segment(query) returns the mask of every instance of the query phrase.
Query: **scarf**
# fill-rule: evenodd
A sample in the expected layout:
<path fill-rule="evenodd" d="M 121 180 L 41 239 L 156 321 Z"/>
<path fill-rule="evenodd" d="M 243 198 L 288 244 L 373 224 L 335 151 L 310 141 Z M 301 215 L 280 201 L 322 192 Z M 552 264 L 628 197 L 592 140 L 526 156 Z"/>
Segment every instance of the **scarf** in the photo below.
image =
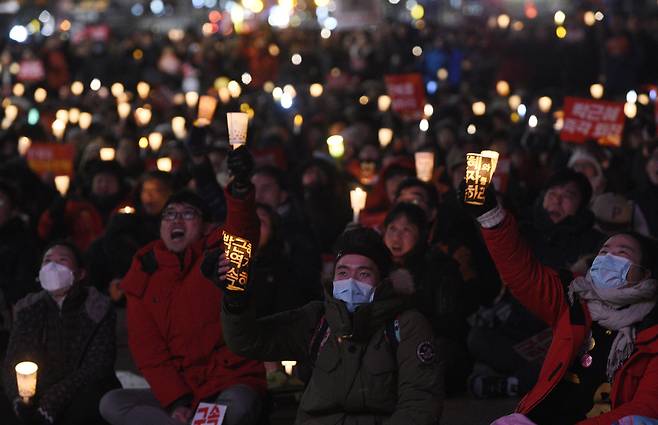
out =
<path fill-rule="evenodd" d="M 658 282 L 654 279 L 646 279 L 632 286 L 623 288 L 597 288 L 593 283 L 589 274 L 584 277 L 579 277 L 573 280 L 569 287 L 569 297 L 572 303 L 574 302 L 574 294 L 586 302 L 591 318 L 607 329 L 618 331 L 611 348 L 608 358 L 606 371 L 609 382 L 611 382 L 615 372 L 624 361 L 633 353 L 635 346 L 636 329 L 635 324 L 643 320 L 646 315 L 653 309 L 656 303 L 656 295 Z"/>

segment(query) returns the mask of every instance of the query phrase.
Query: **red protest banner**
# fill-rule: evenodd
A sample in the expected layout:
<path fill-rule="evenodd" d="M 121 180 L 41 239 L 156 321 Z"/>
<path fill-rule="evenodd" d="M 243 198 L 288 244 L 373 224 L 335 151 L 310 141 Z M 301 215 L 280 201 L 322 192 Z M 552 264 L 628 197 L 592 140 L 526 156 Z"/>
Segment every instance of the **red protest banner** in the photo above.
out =
<path fill-rule="evenodd" d="M 26 155 L 29 167 L 36 173 L 42 176 L 47 173 L 54 175 L 64 175 L 73 176 L 74 146 L 69 144 L 39 143 L 37 144 L 32 144 Z"/>
<path fill-rule="evenodd" d="M 400 115 L 403 120 L 409 121 L 422 119 L 425 103 L 425 94 L 422 76 L 416 72 L 411 74 L 389 75 L 385 76 L 385 81 L 388 95 L 391 97 L 393 110 Z"/>
<path fill-rule="evenodd" d="M 620 146 L 622 133 L 624 126 L 625 116 L 623 111 L 624 103 L 566 97 L 564 105 L 564 124 L 560 134 L 561 140 L 569 142 L 581 143 L 591 139 L 597 140 L 599 144 L 607 146 Z"/>
<path fill-rule="evenodd" d="M 20 62 L 20 68 L 17 77 L 18 80 L 24 82 L 34 82 L 42 80 L 45 76 L 45 70 L 41 60 L 35 59 L 27 59 Z"/>

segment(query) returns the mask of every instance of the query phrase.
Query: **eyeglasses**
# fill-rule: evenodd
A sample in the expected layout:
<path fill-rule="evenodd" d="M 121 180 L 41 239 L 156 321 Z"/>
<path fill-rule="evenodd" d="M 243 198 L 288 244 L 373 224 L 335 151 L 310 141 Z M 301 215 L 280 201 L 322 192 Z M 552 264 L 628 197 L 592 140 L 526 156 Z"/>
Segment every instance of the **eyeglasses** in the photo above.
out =
<path fill-rule="evenodd" d="M 194 219 L 199 216 L 199 212 L 195 210 L 191 209 L 184 210 L 180 212 L 172 209 L 166 210 L 162 213 L 162 220 L 167 221 L 173 221 L 179 217 L 186 221 L 190 221 Z"/>

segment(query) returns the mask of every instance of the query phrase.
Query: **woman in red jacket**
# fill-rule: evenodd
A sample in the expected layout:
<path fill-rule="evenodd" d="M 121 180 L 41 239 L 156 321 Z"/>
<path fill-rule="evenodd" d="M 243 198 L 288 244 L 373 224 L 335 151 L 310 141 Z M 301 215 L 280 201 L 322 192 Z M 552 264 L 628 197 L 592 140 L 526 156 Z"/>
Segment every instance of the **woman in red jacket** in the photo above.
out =
<path fill-rule="evenodd" d="M 611 237 L 603 244 L 586 276 L 573 278 L 568 272 L 559 272 L 541 264 L 520 237 L 515 219 L 497 204 L 493 190 L 488 189 L 485 204 L 481 207 L 465 204 L 470 213 L 476 217 L 482 228 L 482 234 L 502 279 L 516 298 L 552 328 L 553 340 L 536 385 L 520 402 L 515 414 L 499 419 L 495 424 L 505 425 L 612 424 L 631 415 L 658 419 L 658 310 L 656 306 L 657 282 L 652 277 L 654 249 L 639 236 L 623 233 Z"/>

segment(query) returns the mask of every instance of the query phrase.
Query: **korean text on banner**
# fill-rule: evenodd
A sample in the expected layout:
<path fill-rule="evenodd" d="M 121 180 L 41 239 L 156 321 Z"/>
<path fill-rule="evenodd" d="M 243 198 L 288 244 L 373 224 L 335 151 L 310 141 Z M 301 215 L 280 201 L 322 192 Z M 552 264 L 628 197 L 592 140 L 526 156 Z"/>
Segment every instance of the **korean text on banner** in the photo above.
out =
<path fill-rule="evenodd" d="M 567 97 L 564 103 L 564 124 L 560 134 L 561 140 L 569 142 L 580 143 L 592 139 L 605 146 L 620 146 L 625 119 L 623 108 L 623 103 Z"/>
<path fill-rule="evenodd" d="M 387 92 L 392 101 L 392 108 L 403 120 L 410 121 L 422 119 L 424 108 L 426 102 L 422 76 L 416 73 L 411 74 L 389 75 L 385 76 Z"/>
<path fill-rule="evenodd" d="M 223 232 L 223 240 L 226 257 L 229 262 L 229 269 L 226 275 L 227 284 L 227 289 L 231 291 L 244 291 L 248 282 L 248 271 L 252 253 L 252 243 L 246 239 Z"/>
<path fill-rule="evenodd" d="M 223 423 L 227 408 L 227 406 L 210 403 L 200 403 L 191 422 L 192 425 L 220 425 Z"/>
<path fill-rule="evenodd" d="M 32 144 L 26 154 L 28 165 L 35 173 L 41 176 L 48 173 L 55 175 L 64 175 L 73 176 L 74 145 L 68 144 L 39 143 L 41 144 Z"/>

